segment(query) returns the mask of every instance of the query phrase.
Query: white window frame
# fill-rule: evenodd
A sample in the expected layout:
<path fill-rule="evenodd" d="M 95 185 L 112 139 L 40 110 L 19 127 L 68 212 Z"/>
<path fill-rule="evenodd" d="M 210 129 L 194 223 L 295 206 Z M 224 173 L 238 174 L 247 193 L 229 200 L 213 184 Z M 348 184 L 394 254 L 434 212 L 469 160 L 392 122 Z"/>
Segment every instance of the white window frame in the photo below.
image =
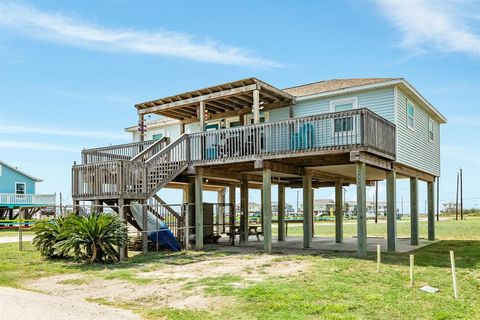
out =
<path fill-rule="evenodd" d="M 0 165 L 0 176 L 4 175 L 3 174 L 3 167 L 1 163 Z"/>
<path fill-rule="evenodd" d="M 413 131 L 415 131 L 415 105 L 412 101 L 408 100 L 407 99 L 406 108 L 406 124 L 409 129 Z M 408 112 L 409 104 L 412 106 L 413 114 L 413 115 L 411 118 Z M 412 126 L 409 125 L 409 121 L 410 117 L 412 120 Z"/>
<path fill-rule="evenodd" d="M 158 134 L 162 134 L 162 138 L 165 137 L 166 137 L 166 130 L 164 129 L 160 129 L 162 130 L 154 130 L 156 131 L 152 130 L 150 133 L 150 140 L 153 140 L 153 136 Z"/>
<path fill-rule="evenodd" d="M 230 128 L 231 127 L 231 123 L 238 122 L 240 122 L 240 118 L 238 115 L 237 117 L 233 117 L 225 119 L 226 128 Z"/>
<path fill-rule="evenodd" d="M 250 123 L 253 118 L 253 113 L 249 113 L 245 115 L 245 123 L 246 125 L 250 125 L 252 123 Z M 260 111 L 260 118 L 263 117 L 265 118 L 265 123 L 269 122 L 269 113 L 267 110 L 266 112 Z"/>
<path fill-rule="evenodd" d="M 348 104 L 351 103 L 352 105 L 352 111 L 356 109 L 358 109 L 358 97 L 349 97 L 351 98 L 347 98 L 332 100 L 330 102 L 330 112 L 336 112 L 334 108 L 338 105 Z M 353 118 L 352 120 L 352 129 L 347 131 L 345 131 L 335 132 L 335 119 L 332 119 L 331 126 L 331 128 L 332 136 L 347 135 L 352 135 L 356 130 L 356 122 Z"/>
<path fill-rule="evenodd" d="M 428 138 L 429 142 L 434 142 L 435 138 L 434 132 L 435 134 L 434 126 L 434 122 L 432 118 L 428 117 Z M 431 131 L 430 128 L 430 124 L 431 126 Z M 431 136 L 430 138 L 430 134 L 431 132 Z"/>
<path fill-rule="evenodd" d="M 24 182 L 15 182 L 15 195 L 25 195 L 27 194 L 26 183 Z M 17 193 L 17 185 L 23 185 L 24 187 L 24 193 L 22 194 Z"/>

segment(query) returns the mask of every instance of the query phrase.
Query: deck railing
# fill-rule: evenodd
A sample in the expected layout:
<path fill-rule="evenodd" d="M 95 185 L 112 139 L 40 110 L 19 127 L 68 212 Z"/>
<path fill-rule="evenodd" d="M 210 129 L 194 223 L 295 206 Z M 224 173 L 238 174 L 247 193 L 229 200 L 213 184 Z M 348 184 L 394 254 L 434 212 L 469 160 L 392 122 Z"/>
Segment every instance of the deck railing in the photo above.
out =
<path fill-rule="evenodd" d="M 133 158 L 139 154 L 150 146 L 159 142 L 158 140 L 150 140 L 142 142 L 136 142 L 118 145 L 97 148 L 87 149 L 82 150 L 82 164 L 86 164 L 93 163 L 110 161 L 115 160 L 129 160 Z"/>
<path fill-rule="evenodd" d="M 56 205 L 56 194 L 16 194 L 0 193 L 0 205 L 26 205 L 24 206 L 31 205 Z"/>
<path fill-rule="evenodd" d="M 120 196 L 135 198 L 149 197 L 172 180 L 190 164 L 212 164 L 226 162 L 243 161 L 247 159 L 263 159 L 289 157 L 295 155 L 320 153 L 326 150 L 357 150 L 374 151 L 388 158 L 395 159 L 395 125 L 367 109 L 363 108 L 353 110 L 285 120 L 192 134 L 185 134 L 160 150 L 161 142 L 150 142 L 143 152 L 126 159 L 102 162 L 95 162 L 102 158 L 94 158 L 95 153 L 91 153 L 85 164 L 74 166 L 72 171 L 73 197 L 78 198 Z M 101 154 L 107 154 L 107 148 L 113 157 L 131 155 L 140 147 L 141 143 L 134 143 L 127 147 L 123 145 L 118 148 L 112 147 L 93 149 L 89 150 L 102 150 Z M 130 150 L 125 153 L 118 150 Z"/>
<path fill-rule="evenodd" d="M 190 134 L 190 161 L 194 163 L 209 163 L 241 160 L 247 158 L 267 158 L 281 157 L 286 155 L 312 153 L 317 151 L 341 149 L 366 148 L 377 151 L 391 157 L 395 157 L 395 125 L 372 112 L 367 109 L 357 109 L 350 111 L 338 112 L 246 126 L 200 133 Z"/>

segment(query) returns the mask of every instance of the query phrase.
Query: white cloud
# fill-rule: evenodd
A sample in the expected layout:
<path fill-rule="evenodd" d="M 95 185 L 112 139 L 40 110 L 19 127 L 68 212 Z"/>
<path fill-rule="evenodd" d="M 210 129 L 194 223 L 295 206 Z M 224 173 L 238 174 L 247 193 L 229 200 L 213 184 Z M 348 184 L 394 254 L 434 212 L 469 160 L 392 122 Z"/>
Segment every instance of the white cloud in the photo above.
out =
<path fill-rule="evenodd" d="M 468 22 L 475 23 L 475 15 L 468 14 L 468 8 L 462 7 L 462 3 L 449 1 L 413 0 L 376 0 L 382 12 L 403 34 L 402 46 L 420 52 L 432 49 L 442 52 L 453 53 L 465 53 L 477 56 L 480 56 L 480 35 L 473 30 L 468 26 Z"/>
<path fill-rule="evenodd" d="M 62 136 L 70 136 L 87 138 L 116 139 L 125 139 L 129 137 L 124 133 L 104 131 L 81 130 L 67 129 L 56 129 L 40 127 L 21 126 L 13 125 L 2 125 L 0 128 L 0 133 L 17 134 L 23 134 L 34 133 L 47 135 Z"/>
<path fill-rule="evenodd" d="M 68 146 L 58 144 L 44 143 L 27 142 L 17 141 L 0 141 L 0 147 L 3 148 L 21 149 L 26 150 L 56 151 L 69 152 L 79 153 L 83 148 L 79 148 Z"/>
<path fill-rule="evenodd" d="M 33 37 L 101 50 L 119 53 L 127 52 L 178 57 L 196 61 L 232 65 L 248 66 L 277 67 L 281 64 L 258 57 L 251 52 L 241 48 L 227 46 L 211 41 L 196 41 L 191 35 L 169 31 L 148 32 L 135 30 L 111 29 L 86 23 L 77 19 L 59 14 L 46 13 L 30 7 L 10 2 L 0 4 L 0 25 L 21 31 Z"/>

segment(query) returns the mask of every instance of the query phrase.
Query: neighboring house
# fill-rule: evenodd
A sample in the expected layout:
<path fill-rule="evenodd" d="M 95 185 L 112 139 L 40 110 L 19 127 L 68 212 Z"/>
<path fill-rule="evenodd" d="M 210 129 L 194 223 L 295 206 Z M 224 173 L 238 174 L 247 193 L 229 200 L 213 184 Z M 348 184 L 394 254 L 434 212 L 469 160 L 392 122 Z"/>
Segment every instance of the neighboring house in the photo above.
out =
<path fill-rule="evenodd" d="M 375 215 L 375 202 L 373 201 L 367 201 L 366 204 L 367 216 L 370 217 L 374 217 Z M 357 201 L 345 201 L 348 206 L 348 214 L 353 215 L 351 214 L 356 214 L 357 210 Z M 379 201 L 378 204 L 378 215 L 381 216 L 386 216 L 387 210 L 387 203 L 385 202 Z"/>
<path fill-rule="evenodd" d="M 313 212 L 316 214 L 330 214 L 331 210 L 335 208 L 335 203 L 333 200 L 329 199 L 315 199 L 314 201 L 313 208 Z"/>
<path fill-rule="evenodd" d="M 248 205 L 248 210 L 249 214 L 259 213 L 261 211 L 261 207 L 260 204 L 253 202 L 249 202 Z M 236 206 L 236 211 L 239 212 L 240 210 L 240 203 L 237 203 Z"/>
<path fill-rule="evenodd" d="M 14 209 L 23 206 L 29 206 L 48 205 L 55 204 L 55 194 L 45 195 L 36 194 L 36 182 L 42 182 L 42 180 L 32 176 L 20 170 L 19 169 L 0 160 L 0 209 Z"/>
<path fill-rule="evenodd" d="M 443 203 L 443 207 L 442 212 L 445 213 L 452 213 L 456 211 L 457 207 L 456 203 L 454 202 L 449 202 L 447 203 Z"/>
<path fill-rule="evenodd" d="M 287 203 L 285 203 L 285 212 L 286 214 L 293 213 L 295 210 L 291 204 Z M 278 203 L 277 201 L 273 201 L 271 202 L 272 208 L 272 212 L 274 213 L 278 213 Z"/>
<path fill-rule="evenodd" d="M 418 180 L 427 182 L 429 204 L 429 240 L 434 239 L 434 182 L 440 175 L 440 125 L 446 122 L 446 118 L 403 78 L 369 78 L 328 80 L 281 89 L 255 78 L 248 78 L 136 104 L 140 125 L 127 128 L 135 142 L 131 144 L 84 150 L 82 154 L 83 163 L 72 168 L 72 195 L 74 202 L 85 201 L 105 202 L 110 204 L 149 200 L 163 187 L 183 188 L 188 202 L 196 202 L 195 208 L 201 208 L 202 196 L 192 197 L 194 190 L 207 190 L 212 187 L 240 188 L 242 208 L 248 211 L 248 188 L 268 190 L 273 182 L 284 188 L 303 188 L 304 200 L 312 199 L 312 188 L 334 186 L 338 197 L 342 197 L 342 185 L 357 184 L 357 197 L 364 198 L 362 207 L 356 206 L 359 254 L 365 256 L 367 240 L 365 218 L 369 210 L 366 199 L 366 186 L 382 180 L 387 180 L 387 193 L 392 195 L 389 207 L 395 209 L 395 179 L 410 179 L 412 201 L 418 201 Z M 388 228 L 388 250 L 395 250 L 396 209 L 387 214 Z M 304 212 L 304 247 L 310 247 L 311 232 L 309 215 L 313 215 L 314 207 L 308 205 Z M 418 245 L 418 212 L 413 212 L 411 222 L 411 245 Z M 196 239 L 198 248 L 204 246 L 200 234 Z M 269 247 L 269 237 L 264 237 L 266 251 Z M 271 202 L 271 194 L 264 194 L 263 199 Z M 147 121 L 152 114 L 161 119 Z M 341 241 L 342 235 L 338 234 L 335 241 Z M 263 212 L 267 220 L 272 216 Z M 91 172 L 105 173 L 92 176 Z"/>

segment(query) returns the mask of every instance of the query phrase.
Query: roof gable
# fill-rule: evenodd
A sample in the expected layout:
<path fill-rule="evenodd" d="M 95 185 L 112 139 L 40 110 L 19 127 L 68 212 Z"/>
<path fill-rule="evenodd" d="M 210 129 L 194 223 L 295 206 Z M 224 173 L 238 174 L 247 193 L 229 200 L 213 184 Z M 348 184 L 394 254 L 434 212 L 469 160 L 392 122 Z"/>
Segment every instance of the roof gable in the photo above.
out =
<path fill-rule="evenodd" d="M 24 176 L 37 182 L 42 182 L 43 180 L 32 176 L 24 172 L 13 166 L 8 164 L 1 160 L 0 161 L 0 165 L 2 165 Z"/>

